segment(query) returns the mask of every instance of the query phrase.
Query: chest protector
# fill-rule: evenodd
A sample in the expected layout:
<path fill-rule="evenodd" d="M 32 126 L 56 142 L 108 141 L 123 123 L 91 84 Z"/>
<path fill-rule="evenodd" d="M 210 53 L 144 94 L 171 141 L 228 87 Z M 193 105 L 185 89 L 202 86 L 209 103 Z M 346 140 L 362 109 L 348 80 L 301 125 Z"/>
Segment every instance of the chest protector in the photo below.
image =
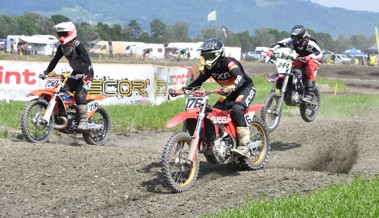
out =
<path fill-rule="evenodd" d="M 80 56 L 77 54 L 76 49 L 77 47 L 80 43 L 80 41 L 76 40 L 72 43 L 74 44 L 70 47 L 69 47 L 66 45 L 62 46 L 61 48 L 64 55 L 67 59 L 70 65 L 74 72 L 81 73 L 83 72 L 83 69 L 84 63 Z"/>

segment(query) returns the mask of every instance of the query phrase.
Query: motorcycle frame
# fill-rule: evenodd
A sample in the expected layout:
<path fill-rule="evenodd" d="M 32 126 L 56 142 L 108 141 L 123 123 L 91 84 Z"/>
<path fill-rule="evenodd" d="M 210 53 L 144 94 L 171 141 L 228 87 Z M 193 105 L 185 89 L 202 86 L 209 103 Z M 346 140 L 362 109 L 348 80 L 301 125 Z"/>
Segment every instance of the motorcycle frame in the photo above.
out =
<path fill-rule="evenodd" d="M 217 139 L 220 133 L 219 128 L 211 119 L 212 117 L 221 116 L 226 118 L 227 122 L 222 122 L 221 125 L 224 126 L 224 131 L 228 133 L 232 137 L 235 139 L 237 138 L 237 134 L 236 127 L 234 123 L 231 118 L 230 111 L 221 110 L 213 107 L 211 112 L 207 113 L 208 103 L 209 99 L 208 96 L 203 96 L 204 102 L 195 110 L 187 110 L 178 114 L 169 120 L 166 125 L 167 128 L 172 128 L 184 122 L 182 129 L 183 132 L 189 130 L 187 125 L 189 120 L 196 120 L 196 125 L 192 137 L 188 159 L 190 161 L 196 161 L 198 148 L 200 141 L 202 131 L 206 131 L 206 129 L 210 129 L 214 134 L 215 139 Z M 264 107 L 264 104 L 256 104 L 258 105 L 249 106 L 244 115 L 254 112 L 254 113 Z M 213 152 L 213 143 L 211 143 L 212 149 Z M 250 126 L 251 122 L 246 125 Z M 205 122 L 206 119 L 210 122 Z"/>
<path fill-rule="evenodd" d="M 294 74 L 292 73 L 294 69 L 292 65 L 292 60 L 286 60 L 284 65 L 283 63 L 282 66 L 282 67 L 286 67 L 285 71 L 283 72 L 279 72 L 279 70 L 268 79 L 268 81 L 273 82 L 273 85 L 271 89 L 271 92 L 275 92 L 276 91 L 277 83 L 279 79 L 283 78 L 283 83 L 279 93 L 278 106 L 275 111 L 278 115 L 280 113 L 284 100 L 285 95 L 287 88 L 288 82 L 291 76 L 294 77 Z M 279 67 L 277 63 L 275 63 L 278 70 Z"/>
<path fill-rule="evenodd" d="M 52 76 L 54 77 L 49 77 L 47 78 L 54 79 L 59 79 L 60 81 L 55 87 L 51 88 L 32 90 L 28 95 L 28 97 L 33 96 L 35 96 L 39 98 L 44 99 L 49 103 L 43 118 L 47 123 L 48 124 L 50 120 L 50 118 L 52 114 L 57 115 L 59 114 L 59 110 L 64 110 L 65 114 L 66 112 L 69 108 L 71 104 L 76 104 L 76 101 L 73 93 L 69 92 L 67 93 L 71 96 L 72 100 L 73 101 L 65 102 L 59 95 L 61 89 L 64 85 L 67 79 L 67 76 L 62 82 L 60 76 Z M 94 101 L 100 101 L 108 97 L 106 96 L 92 96 L 86 95 L 86 99 L 88 103 Z M 88 118 L 92 117 L 96 111 L 97 107 L 96 110 L 92 110 L 88 112 Z"/>

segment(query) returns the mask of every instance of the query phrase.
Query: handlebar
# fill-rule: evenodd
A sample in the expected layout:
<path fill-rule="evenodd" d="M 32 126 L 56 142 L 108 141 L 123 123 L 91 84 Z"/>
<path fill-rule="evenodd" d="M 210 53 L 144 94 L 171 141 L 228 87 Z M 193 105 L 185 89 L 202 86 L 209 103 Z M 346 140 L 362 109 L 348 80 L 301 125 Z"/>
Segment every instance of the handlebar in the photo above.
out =
<path fill-rule="evenodd" d="M 304 57 L 296 57 L 296 58 L 290 55 L 279 52 L 275 52 L 270 56 L 265 55 L 267 54 L 263 54 L 260 60 L 260 62 L 266 62 L 274 61 L 278 59 L 283 59 L 288 60 L 295 61 L 297 60 L 305 63 L 306 61 L 302 58 Z"/>
<path fill-rule="evenodd" d="M 55 78 L 60 77 L 62 80 L 69 79 L 81 80 L 85 75 L 84 74 L 68 75 L 68 76 L 63 74 L 59 75 L 58 74 L 50 75 L 44 75 L 46 76 L 42 77 L 43 74 L 40 74 L 39 78 L 40 77 L 42 79 L 51 78 Z"/>
<path fill-rule="evenodd" d="M 231 93 L 231 89 L 217 88 L 211 91 L 207 91 L 198 87 L 197 87 L 193 89 L 192 88 L 190 89 L 186 87 L 183 87 L 182 90 L 169 89 L 169 94 L 171 97 L 175 97 L 186 94 L 187 95 L 202 96 L 206 96 L 211 94 L 228 95 Z"/>

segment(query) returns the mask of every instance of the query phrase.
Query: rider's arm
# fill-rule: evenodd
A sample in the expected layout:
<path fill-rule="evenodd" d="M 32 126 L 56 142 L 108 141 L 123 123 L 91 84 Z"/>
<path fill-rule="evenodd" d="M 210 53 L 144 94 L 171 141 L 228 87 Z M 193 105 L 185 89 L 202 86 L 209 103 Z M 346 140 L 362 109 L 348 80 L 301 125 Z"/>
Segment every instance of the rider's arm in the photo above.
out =
<path fill-rule="evenodd" d="M 315 41 L 311 40 L 310 39 L 307 46 L 307 50 L 310 54 L 309 55 L 312 59 L 321 60 L 323 55 L 322 51 Z"/>
<path fill-rule="evenodd" d="M 280 41 L 275 43 L 269 47 L 269 50 L 274 51 L 279 48 L 282 47 L 291 47 L 292 45 L 292 40 L 291 38 L 287 38 L 285 39 L 284 39 Z"/>
<path fill-rule="evenodd" d="M 198 77 L 186 87 L 189 88 L 200 87 L 204 81 L 205 82 L 208 78 L 209 79 L 211 74 L 206 71 L 204 70 L 206 69 L 202 70 Z"/>
<path fill-rule="evenodd" d="M 238 64 L 233 61 L 230 61 L 228 64 L 228 68 L 229 72 L 235 80 L 234 81 L 232 85 L 236 87 L 237 89 L 243 85 L 245 81 L 244 78 L 244 74 L 241 69 L 238 65 Z"/>
<path fill-rule="evenodd" d="M 62 53 L 61 45 L 59 45 L 55 54 L 53 58 L 50 62 L 47 68 L 44 72 L 45 76 L 46 75 L 54 70 L 59 61 L 63 56 L 63 51 Z"/>

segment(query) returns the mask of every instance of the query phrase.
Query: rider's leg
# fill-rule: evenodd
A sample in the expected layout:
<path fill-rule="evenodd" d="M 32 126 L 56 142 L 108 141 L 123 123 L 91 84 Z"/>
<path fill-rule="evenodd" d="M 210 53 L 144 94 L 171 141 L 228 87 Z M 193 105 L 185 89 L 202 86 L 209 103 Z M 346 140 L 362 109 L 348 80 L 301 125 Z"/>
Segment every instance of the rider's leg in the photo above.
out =
<path fill-rule="evenodd" d="M 246 109 L 247 108 L 240 104 L 234 104 L 231 111 L 231 116 L 233 120 L 236 125 L 237 130 L 238 146 L 230 151 L 232 151 L 232 152 L 240 155 L 244 157 L 248 157 L 247 145 L 250 143 L 250 133 L 249 128 L 246 124 L 243 116 Z"/>
<path fill-rule="evenodd" d="M 316 82 L 315 77 L 315 73 L 317 70 L 319 66 L 318 63 L 313 60 L 311 60 L 307 63 L 306 68 L 306 84 L 305 82 L 306 90 L 306 95 L 302 100 L 307 102 L 311 102 L 315 96 L 315 86 Z"/>
<path fill-rule="evenodd" d="M 317 81 L 313 80 L 307 80 L 305 86 L 306 84 L 306 95 L 302 100 L 306 102 L 310 102 L 314 99 L 315 95 L 315 82 Z"/>
<path fill-rule="evenodd" d="M 231 150 L 232 152 L 240 155 L 246 158 L 248 157 L 248 151 L 247 146 L 250 142 L 250 131 L 245 121 L 244 114 L 253 100 L 255 96 L 255 91 L 256 90 L 251 87 L 247 87 L 239 93 L 235 103 L 232 107 L 231 112 L 231 116 L 237 128 L 237 131 L 238 145 L 236 148 Z"/>
<path fill-rule="evenodd" d="M 80 120 L 77 128 L 78 130 L 83 131 L 88 130 L 88 112 L 87 105 L 85 104 L 81 104 L 83 105 L 78 105 L 78 109 L 79 115 Z"/>
<path fill-rule="evenodd" d="M 79 123 L 77 128 L 79 131 L 83 131 L 88 130 L 88 112 L 86 96 L 87 92 L 82 86 L 78 87 L 78 88 L 75 93 L 75 97 L 77 102 L 78 107 L 79 119 Z"/>

